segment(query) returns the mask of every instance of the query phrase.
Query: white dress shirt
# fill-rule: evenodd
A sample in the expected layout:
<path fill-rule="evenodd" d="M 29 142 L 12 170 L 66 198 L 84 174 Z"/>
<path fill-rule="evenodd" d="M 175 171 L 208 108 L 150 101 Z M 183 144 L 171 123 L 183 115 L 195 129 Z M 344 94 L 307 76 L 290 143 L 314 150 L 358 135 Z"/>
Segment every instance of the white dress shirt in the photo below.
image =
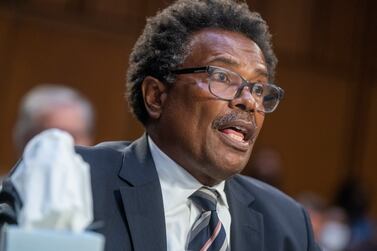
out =
<path fill-rule="evenodd" d="M 190 195 L 203 186 L 201 183 L 164 153 L 158 147 L 148 135 L 148 141 L 150 149 L 158 174 L 161 186 L 164 207 L 166 228 L 167 246 L 167 251 L 184 251 L 187 245 L 187 238 L 190 230 L 195 221 L 200 215 L 200 211 L 192 202 L 189 198 Z M 212 187 L 212 188 L 217 190 L 220 196 L 217 206 L 218 215 L 225 229 L 228 243 L 230 243 L 230 230 L 231 218 L 227 201 L 226 195 L 224 191 L 225 182 L 224 181 Z"/>

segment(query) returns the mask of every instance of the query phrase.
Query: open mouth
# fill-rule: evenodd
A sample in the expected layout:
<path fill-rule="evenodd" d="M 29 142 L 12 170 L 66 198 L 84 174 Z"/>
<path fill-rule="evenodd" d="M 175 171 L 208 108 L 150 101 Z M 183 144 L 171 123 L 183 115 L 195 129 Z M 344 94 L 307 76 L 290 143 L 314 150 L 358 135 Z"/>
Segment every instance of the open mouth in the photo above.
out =
<path fill-rule="evenodd" d="M 240 142 L 244 142 L 247 141 L 246 138 L 246 133 L 244 129 L 245 128 L 233 127 L 229 127 L 231 128 L 226 128 L 222 130 L 219 130 L 223 133 L 227 135 L 233 139 Z"/>
<path fill-rule="evenodd" d="M 241 120 L 236 120 L 220 125 L 217 129 L 220 133 L 221 137 L 225 143 L 238 150 L 247 151 L 254 139 L 255 125 L 254 123 Z"/>

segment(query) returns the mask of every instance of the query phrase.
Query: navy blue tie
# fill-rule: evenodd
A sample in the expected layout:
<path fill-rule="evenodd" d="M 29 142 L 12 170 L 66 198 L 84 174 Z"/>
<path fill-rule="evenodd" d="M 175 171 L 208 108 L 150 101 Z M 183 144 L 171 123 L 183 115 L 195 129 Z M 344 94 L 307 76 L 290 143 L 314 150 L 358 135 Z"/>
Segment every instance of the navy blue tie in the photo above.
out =
<path fill-rule="evenodd" d="M 187 250 L 192 251 L 227 251 L 228 247 L 225 230 L 219 218 L 216 210 L 217 200 L 218 196 L 219 196 L 218 192 L 214 190 L 207 187 L 202 187 L 194 193 L 189 197 L 196 206 L 201 210 L 201 214 L 194 224 L 189 234 Z"/>

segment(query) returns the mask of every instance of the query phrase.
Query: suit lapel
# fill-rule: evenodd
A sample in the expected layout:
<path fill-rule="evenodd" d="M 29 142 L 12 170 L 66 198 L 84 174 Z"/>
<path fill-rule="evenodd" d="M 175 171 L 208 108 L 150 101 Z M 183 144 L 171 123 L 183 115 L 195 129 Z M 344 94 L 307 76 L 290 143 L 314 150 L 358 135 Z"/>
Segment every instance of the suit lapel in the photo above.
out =
<path fill-rule="evenodd" d="M 134 250 L 138 251 L 151 250 L 166 250 L 167 245 L 166 240 L 165 220 L 162 195 L 157 172 L 148 147 L 146 134 L 129 146 L 124 153 L 123 164 L 118 176 L 131 185 L 121 187 L 120 191 L 125 212 L 131 234 Z"/>
<path fill-rule="evenodd" d="M 263 215 L 251 208 L 251 206 L 254 200 L 254 197 L 232 178 L 226 182 L 225 192 L 226 192 L 231 215 L 231 250 L 235 250 L 240 251 L 245 250 L 261 251 L 264 249 L 263 245 L 264 241 L 263 228 Z"/>
<path fill-rule="evenodd" d="M 130 231 L 133 244 L 135 251 L 158 250 L 167 250 L 166 237 L 166 230 L 162 194 L 157 172 L 148 146 L 146 134 L 125 149 L 123 159 L 123 164 L 118 176 L 128 184 L 120 188 L 121 197 Z M 233 178 L 226 182 L 225 189 L 232 219 L 231 224 L 231 250 L 242 251 L 244 250 L 263 251 L 263 244 L 264 240 L 263 231 L 263 215 L 251 208 L 251 206 L 255 198 L 247 191 Z"/>

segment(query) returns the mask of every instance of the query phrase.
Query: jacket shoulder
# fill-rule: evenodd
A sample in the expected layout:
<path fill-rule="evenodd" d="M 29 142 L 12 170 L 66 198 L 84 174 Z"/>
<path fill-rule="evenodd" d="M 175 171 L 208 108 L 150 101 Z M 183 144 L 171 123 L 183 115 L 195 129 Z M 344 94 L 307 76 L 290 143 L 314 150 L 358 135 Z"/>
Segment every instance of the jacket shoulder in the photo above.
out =
<path fill-rule="evenodd" d="M 273 236 L 285 241 L 280 245 L 284 245 L 284 250 L 304 250 L 317 251 L 321 249 L 315 244 L 310 221 L 308 214 L 302 206 L 292 198 L 276 188 L 263 182 L 253 178 L 241 175 L 236 175 L 232 180 L 243 194 L 248 194 L 253 197 L 253 201 L 251 205 L 253 209 L 261 214 L 264 220 L 264 231 L 265 236 Z M 272 245 L 272 243 L 268 242 L 266 247 Z M 272 250 L 272 248 L 267 248 L 267 250 Z"/>
<path fill-rule="evenodd" d="M 80 146 L 75 146 L 75 150 L 83 159 L 86 162 L 90 165 L 92 174 L 96 172 L 104 173 L 112 173 L 113 170 L 116 174 L 121 166 L 123 162 L 123 158 L 124 152 L 127 147 L 131 142 L 127 141 L 120 141 L 118 142 L 104 142 L 97 145 L 88 147 Z"/>
<path fill-rule="evenodd" d="M 86 161 L 91 161 L 93 159 L 97 160 L 102 159 L 107 156 L 112 157 L 121 156 L 125 150 L 132 142 L 128 141 L 114 141 L 112 142 L 103 142 L 98 144 L 94 146 L 75 146 L 75 149 L 76 153 L 80 154 Z"/>
<path fill-rule="evenodd" d="M 248 176 L 242 175 L 236 175 L 233 180 L 238 183 L 242 187 L 253 195 L 257 201 L 264 200 L 272 201 L 276 203 L 281 203 L 301 208 L 301 205 L 297 202 L 294 199 L 278 189 L 268 184 L 254 178 Z"/>
<path fill-rule="evenodd" d="M 291 197 L 274 187 L 257 179 L 242 175 L 236 175 L 233 182 L 237 183 L 237 186 L 248 194 L 249 194 L 254 198 L 253 205 L 257 210 L 263 212 L 268 215 L 268 214 L 284 221 L 290 218 L 295 219 L 300 221 L 305 220 L 305 211 L 302 206 Z"/>

